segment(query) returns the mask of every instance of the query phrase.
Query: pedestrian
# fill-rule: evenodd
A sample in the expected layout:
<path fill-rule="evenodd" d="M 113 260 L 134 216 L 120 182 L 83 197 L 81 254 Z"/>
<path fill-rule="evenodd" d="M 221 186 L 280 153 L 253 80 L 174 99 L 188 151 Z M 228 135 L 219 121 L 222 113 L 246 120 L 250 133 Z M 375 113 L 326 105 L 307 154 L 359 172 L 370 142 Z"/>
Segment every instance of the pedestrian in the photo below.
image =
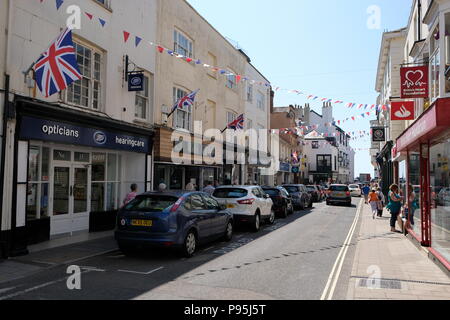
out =
<path fill-rule="evenodd" d="M 390 211 L 391 215 L 390 223 L 391 231 L 391 232 L 400 233 L 402 232 L 395 229 L 395 225 L 398 219 L 398 217 L 401 211 L 403 198 L 399 193 L 399 189 L 398 185 L 393 184 L 392 186 L 391 184 L 390 191 L 388 197 L 389 203 L 387 207 L 386 208 Z"/>
<path fill-rule="evenodd" d="M 380 200 L 378 204 L 378 217 L 382 217 L 383 215 L 384 208 L 386 204 L 386 200 L 384 195 L 380 187 L 378 187 L 377 190 L 377 194 Z"/>
<path fill-rule="evenodd" d="M 137 194 L 138 188 L 137 184 L 132 184 L 130 188 L 132 192 L 128 193 L 123 202 L 123 206 L 127 205 L 129 203 L 136 198 Z"/>
<path fill-rule="evenodd" d="M 365 200 L 365 204 L 368 204 L 368 200 L 370 191 L 370 187 L 366 184 L 362 189 L 363 195 Z"/>
<path fill-rule="evenodd" d="M 373 217 L 374 220 L 375 218 L 375 217 L 378 213 L 379 204 L 380 200 L 377 193 L 376 189 L 372 189 L 372 190 L 369 194 L 369 202 L 371 206 Z"/>
<path fill-rule="evenodd" d="M 186 186 L 185 190 L 188 191 L 195 191 L 195 187 L 193 183 L 191 182 L 189 182 Z"/>
<path fill-rule="evenodd" d="M 414 216 L 416 210 L 419 209 L 418 201 L 417 196 L 414 191 L 413 185 L 409 185 L 409 189 L 408 201 L 405 206 L 408 210 L 405 212 L 406 226 L 409 228 L 415 225 Z"/>
<path fill-rule="evenodd" d="M 158 191 L 162 193 L 166 191 L 167 189 L 167 185 L 163 183 L 160 183 L 158 187 Z"/>
<path fill-rule="evenodd" d="M 220 186 L 220 184 L 218 180 L 215 180 L 214 183 L 213 187 L 214 186 L 216 188 Z"/>
<path fill-rule="evenodd" d="M 206 194 L 212 195 L 214 193 L 215 189 L 215 188 L 212 184 L 212 182 L 208 181 L 206 186 L 203 190 L 203 192 L 208 193 Z"/>

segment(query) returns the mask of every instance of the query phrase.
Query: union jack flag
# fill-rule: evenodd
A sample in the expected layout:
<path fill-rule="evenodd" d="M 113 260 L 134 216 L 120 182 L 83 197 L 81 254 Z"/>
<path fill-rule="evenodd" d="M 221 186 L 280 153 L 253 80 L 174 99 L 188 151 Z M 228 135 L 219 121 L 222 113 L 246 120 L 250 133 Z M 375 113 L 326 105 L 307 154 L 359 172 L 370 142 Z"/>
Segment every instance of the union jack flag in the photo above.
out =
<path fill-rule="evenodd" d="M 244 114 L 241 114 L 240 116 L 236 118 L 233 122 L 229 123 L 227 127 L 228 129 L 239 130 L 243 130 L 244 128 Z"/>
<path fill-rule="evenodd" d="M 76 55 L 72 38 L 72 34 L 71 30 L 67 28 L 46 51 L 42 55 L 34 65 L 35 77 L 36 82 L 39 89 L 46 98 L 65 89 L 72 83 L 83 78 L 78 67 Z"/>
<path fill-rule="evenodd" d="M 172 112 L 172 113 L 176 111 L 177 109 L 181 109 L 182 110 L 186 108 L 191 107 L 194 105 L 195 98 L 200 89 L 196 90 L 183 97 L 178 100 L 173 107 Z"/>

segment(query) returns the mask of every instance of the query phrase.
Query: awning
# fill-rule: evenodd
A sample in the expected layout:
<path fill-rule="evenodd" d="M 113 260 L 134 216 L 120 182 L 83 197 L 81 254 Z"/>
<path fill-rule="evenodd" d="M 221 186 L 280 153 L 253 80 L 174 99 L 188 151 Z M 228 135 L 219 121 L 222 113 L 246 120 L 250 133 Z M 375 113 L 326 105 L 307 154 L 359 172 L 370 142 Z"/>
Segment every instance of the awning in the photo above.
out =
<path fill-rule="evenodd" d="M 418 146 L 419 144 L 431 142 L 432 144 L 436 143 L 450 135 L 450 98 L 443 98 L 438 100 L 427 110 L 406 130 L 402 134 L 397 140 L 397 152 L 400 152 L 410 150 Z"/>

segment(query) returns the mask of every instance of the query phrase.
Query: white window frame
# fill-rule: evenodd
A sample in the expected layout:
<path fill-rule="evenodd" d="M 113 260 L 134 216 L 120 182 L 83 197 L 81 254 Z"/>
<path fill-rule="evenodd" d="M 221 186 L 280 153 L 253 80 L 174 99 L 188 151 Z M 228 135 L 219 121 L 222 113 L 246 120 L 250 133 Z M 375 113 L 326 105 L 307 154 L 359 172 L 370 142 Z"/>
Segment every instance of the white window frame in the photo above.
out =
<path fill-rule="evenodd" d="M 176 129 L 185 130 L 189 132 L 193 131 L 192 130 L 193 116 L 193 112 L 192 107 L 189 107 L 188 110 L 182 110 L 178 109 L 174 112 L 173 119 L 173 127 Z M 173 105 L 181 98 L 187 95 L 190 91 L 182 88 L 180 87 L 174 86 L 173 89 Z M 181 112 L 186 114 L 187 118 L 187 129 L 186 126 L 181 126 L 178 122 L 178 117 Z"/>
<path fill-rule="evenodd" d="M 183 32 L 175 28 L 174 31 L 174 52 L 181 55 L 191 58 L 193 58 L 194 54 L 194 43 L 192 39 Z M 180 37 L 185 38 L 187 42 L 187 48 L 186 48 L 181 44 L 180 43 Z M 183 51 L 179 50 L 182 49 Z"/>
<path fill-rule="evenodd" d="M 226 113 L 227 119 L 226 117 L 227 121 L 227 125 L 231 123 L 237 119 L 237 113 L 236 113 L 233 111 L 227 111 L 227 115 Z"/>
<path fill-rule="evenodd" d="M 138 120 L 142 120 L 147 121 L 149 118 L 149 114 L 151 103 L 152 94 L 151 93 L 151 76 L 146 74 L 144 74 L 144 90 L 142 91 L 138 91 L 136 92 L 135 101 L 135 118 Z M 145 106 L 144 108 L 145 116 L 143 117 L 139 115 L 137 110 L 138 106 L 137 101 L 138 103 L 138 99 L 145 101 Z"/>
<path fill-rule="evenodd" d="M 79 65 L 80 71 L 84 78 L 71 84 L 68 89 L 65 90 L 61 93 L 63 98 L 64 102 L 70 105 L 93 110 L 102 110 L 103 102 L 103 88 L 105 68 L 104 69 L 105 54 L 100 50 L 88 45 L 81 41 L 74 40 L 74 44 L 76 52 L 78 46 L 82 47 L 91 51 L 90 62 L 90 75 L 84 75 L 84 67 Z M 80 86 L 80 103 L 74 102 L 75 93 L 73 93 L 73 99 L 69 100 L 69 95 L 76 86 Z M 82 98 L 82 90 L 87 88 L 88 92 L 87 100 L 87 106 L 83 105 Z M 100 58 L 98 70 L 99 75 L 96 76 L 96 62 L 95 58 L 97 54 Z M 94 102 L 94 90 L 96 84 L 98 87 L 98 95 L 96 99 L 96 108 Z M 83 81 L 88 80 L 88 85 L 83 88 Z"/>
<path fill-rule="evenodd" d="M 253 84 L 249 83 L 248 82 L 247 89 L 247 101 L 249 102 L 253 102 Z"/>
<path fill-rule="evenodd" d="M 231 75 L 227 75 L 226 78 L 226 87 L 233 90 L 236 90 L 237 86 L 236 75 L 236 73 L 230 69 L 228 69 L 228 73 L 231 73 Z"/>
<path fill-rule="evenodd" d="M 257 93 L 256 101 L 257 105 L 257 108 L 263 111 L 265 111 L 265 96 L 262 92 L 258 90 Z"/>

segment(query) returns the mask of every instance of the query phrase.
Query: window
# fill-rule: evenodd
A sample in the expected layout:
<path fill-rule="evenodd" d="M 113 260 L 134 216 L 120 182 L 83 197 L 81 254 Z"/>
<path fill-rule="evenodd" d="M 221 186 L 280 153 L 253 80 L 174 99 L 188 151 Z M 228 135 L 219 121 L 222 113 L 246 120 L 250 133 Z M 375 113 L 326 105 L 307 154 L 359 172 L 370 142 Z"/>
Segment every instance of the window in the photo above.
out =
<path fill-rule="evenodd" d="M 247 89 L 247 100 L 248 102 L 252 102 L 253 100 L 253 84 L 249 83 L 248 82 Z"/>
<path fill-rule="evenodd" d="M 233 112 L 227 112 L 227 124 L 229 124 L 235 121 L 237 117 L 237 115 Z"/>
<path fill-rule="evenodd" d="M 178 54 L 182 55 L 186 57 L 193 58 L 193 42 L 186 36 L 180 32 L 176 30 L 174 32 L 174 52 Z"/>
<path fill-rule="evenodd" d="M 258 91 L 257 96 L 257 108 L 264 111 L 265 109 L 265 97 L 263 93 L 262 95 L 262 93 Z"/>
<path fill-rule="evenodd" d="M 49 173 L 50 151 L 48 148 L 36 146 L 31 146 L 29 151 L 28 170 L 28 181 L 27 200 L 26 213 L 27 221 L 38 219 L 49 215 L 48 207 L 49 199 Z"/>
<path fill-rule="evenodd" d="M 120 188 L 121 156 L 116 154 L 96 153 L 92 153 L 92 166 L 91 205 L 91 212 L 98 212 L 109 211 L 117 209 L 119 205 L 118 193 Z"/>
<path fill-rule="evenodd" d="M 77 62 L 82 75 L 82 79 L 69 85 L 66 91 L 66 102 L 83 107 L 97 110 L 100 108 L 101 86 L 101 79 L 102 73 L 101 69 L 102 61 L 102 56 L 99 52 L 78 43 L 74 42 L 74 46 L 77 57 Z"/>
<path fill-rule="evenodd" d="M 227 75 L 226 80 L 226 87 L 230 88 L 231 89 L 235 89 L 237 86 L 236 77 L 234 72 L 233 71 L 229 71 L 230 75 Z"/>
<path fill-rule="evenodd" d="M 212 67 L 217 67 L 217 60 L 216 56 L 209 52 L 208 53 L 208 64 Z M 217 72 L 212 69 L 213 68 L 208 68 L 208 75 L 209 75 L 215 79 L 217 79 Z"/>
<path fill-rule="evenodd" d="M 136 92 L 135 105 L 135 117 L 141 119 L 147 120 L 149 101 L 149 78 L 146 76 L 144 76 L 144 89 L 145 90 Z"/>
<path fill-rule="evenodd" d="M 247 119 L 247 123 L 248 129 L 252 129 L 253 127 L 253 121 L 251 119 Z"/>
<path fill-rule="evenodd" d="M 430 52 L 432 53 L 430 57 L 430 91 L 431 101 L 433 101 L 439 97 L 440 85 L 439 87 L 440 54 L 439 41 L 440 35 L 439 26 L 437 26 L 431 35 L 430 46 Z"/>
<path fill-rule="evenodd" d="M 312 144 L 312 149 L 319 149 L 319 141 L 313 141 Z"/>
<path fill-rule="evenodd" d="M 106 8 L 110 9 L 110 0 L 93 0 Z"/>
<path fill-rule="evenodd" d="M 450 13 L 446 13 L 445 16 L 445 91 L 446 93 L 450 93 Z"/>
<path fill-rule="evenodd" d="M 192 109 L 191 105 L 187 107 L 182 108 L 184 109 L 177 109 L 175 112 L 174 119 L 174 127 L 177 128 L 184 129 L 190 131 L 191 129 Z M 174 104 L 179 100 L 184 97 L 188 94 L 187 92 L 181 89 L 177 88 L 174 87 L 173 90 Z"/>

